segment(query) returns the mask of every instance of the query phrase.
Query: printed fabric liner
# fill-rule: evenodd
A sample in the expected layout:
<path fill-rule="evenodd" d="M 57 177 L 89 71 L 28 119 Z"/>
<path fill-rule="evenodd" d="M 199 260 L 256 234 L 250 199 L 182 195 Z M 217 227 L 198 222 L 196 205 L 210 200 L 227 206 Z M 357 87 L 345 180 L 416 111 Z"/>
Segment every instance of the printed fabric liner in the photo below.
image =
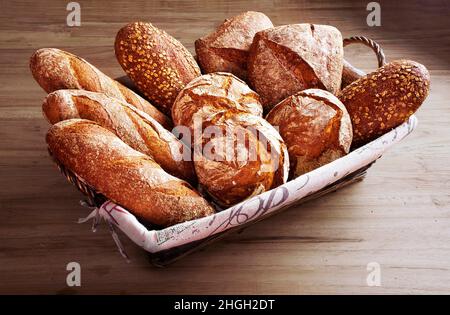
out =
<path fill-rule="evenodd" d="M 316 192 L 377 159 L 393 145 L 409 135 L 417 126 L 417 119 L 413 114 L 408 121 L 373 141 L 351 152 L 347 155 L 290 181 L 285 184 L 244 201 L 229 208 L 206 217 L 185 222 L 159 230 L 148 230 L 143 224 L 138 221 L 134 215 L 124 208 L 111 201 L 107 201 L 99 208 L 95 208 L 85 219 L 80 219 L 79 224 L 94 218 L 93 231 L 101 217 L 108 223 L 113 237 L 122 255 L 127 258 L 113 227 L 118 228 L 135 243 L 150 253 L 154 253 L 203 239 L 213 235 L 255 220 L 280 208 L 294 204 L 299 200 L 306 196 Z"/>

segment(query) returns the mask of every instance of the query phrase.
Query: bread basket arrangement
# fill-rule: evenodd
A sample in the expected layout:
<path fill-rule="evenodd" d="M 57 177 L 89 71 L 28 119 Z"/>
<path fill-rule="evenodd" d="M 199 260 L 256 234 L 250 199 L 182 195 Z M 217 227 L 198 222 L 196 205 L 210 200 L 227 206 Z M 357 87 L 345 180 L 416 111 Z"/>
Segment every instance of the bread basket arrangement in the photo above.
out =
<path fill-rule="evenodd" d="M 412 132 L 418 122 L 414 115 L 429 93 L 430 75 L 423 65 L 408 59 L 387 62 L 379 45 L 363 36 L 344 39 L 338 29 L 329 25 L 299 24 L 274 26 L 267 16 L 258 12 L 245 12 L 223 22 L 212 33 L 195 41 L 196 58 L 175 38 L 149 23 L 133 22 L 120 29 L 115 39 L 115 55 L 128 76 L 114 80 L 80 57 L 55 48 L 41 48 L 31 56 L 30 67 L 34 78 L 48 94 L 42 105 L 44 115 L 51 125 L 46 137 L 49 154 L 65 177 L 88 197 L 84 204 L 93 211 L 81 223 L 93 218 L 93 229 L 102 218 L 107 222 L 121 253 L 126 256 L 115 230 L 119 229 L 147 252 L 155 265 L 165 265 L 232 232 L 239 230 L 286 208 L 326 194 L 363 178 L 368 168 L 390 147 Z M 373 48 L 380 67 L 367 75 L 344 59 L 343 47 L 352 43 L 361 43 Z"/>

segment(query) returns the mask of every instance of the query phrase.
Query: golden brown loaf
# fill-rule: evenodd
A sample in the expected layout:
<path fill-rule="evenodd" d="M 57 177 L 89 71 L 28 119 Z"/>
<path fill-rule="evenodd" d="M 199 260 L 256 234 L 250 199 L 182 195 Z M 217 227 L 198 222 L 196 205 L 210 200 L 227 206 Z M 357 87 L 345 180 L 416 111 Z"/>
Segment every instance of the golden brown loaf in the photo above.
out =
<path fill-rule="evenodd" d="M 81 118 L 94 121 L 103 127 L 113 132 L 123 141 L 134 149 L 152 157 L 164 170 L 173 175 L 193 183 L 197 182 L 191 157 L 191 151 L 170 132 L 165 129 L 155 120 L 147 114 L 126 103 L 99 93 L 80 90 L 57 90 L 46 97 L 42 106 L 46 118 L 53 124 L 66 119 Z"/>
<path fill-rule="evenodd" d="M 272 23 L 266 15 L 260 12 L 248 11 L 226 20 L 212 33 L 202 38 L 198 39 L 195 43 L 195 47 L 198 61 L 203 73 L 222 72 L 229 72 L 244 80 L 247 78 L 247 64 L 248 52 L 254 36 L 258 32 L 273 27 Z"/>
<path fill-rule="evenodd" d="M 123 206 L 139 217 L 158 225 L 166 226 L 209 215 L 214 212 L 213 208 L 186 182 L 166 173 L 153 159 L 131 148 L 110 131 L 91 121 L 78 119 L 70 119 L 58 123 L 52 126 L 47 134 L 46 139 L 50 150 L 56 159 L 101 194 Z"/>
<path fill-rule="evenodd" d="M 265 111 L 269 111 L 272 107 L 285 98 L 299 91 L 310 88 L 316 88 L 325 89 L 335 94 L 340 90 L 343 65 L 343 46 L 341 33 L 334 27 L 325 25 L 305 24 L 292 24 L 273 28 L 258 32 L 255 36 L 250 50 L 248 62 L 248 76 L 251 86 L 260 95 Z"/>
<path fill-rule="evenodd" d="M 245 83 L 229 73 L 215 73 L 201 76 L 190 82 L 179 94 L 172 109 L 172 116 L 176 125 L 181 125 L 189 127 L 193 133 L 199 135 L 193 139 L 200 145 L 194 145 L 194 163 L 199 182 L 206 190 L 220 205 L 229 206 L 252 196 L 263 192 L 286 182 L 288 174 L 288 156 L 286 148 L 280 136 L 275 129 L 261 117 L 262 108 L 257 94 L 250 89 Z M 214 133 L 210 134 L 208 127 L 214 127 Z"/>
<path fill-rule="evenodd" d="M 32 56 L 30 60 L 30 66 L 33 76 L 43 89 L 48 93 L 61 89 L 81 89 L 96 92 L 100 92 L 128 103 L 145 112 L 151 116 L 166 128 L 170 128 L 172 123 L 168 117 L 162 113 L 147 101 L 132 91 L 103 73 L 85 60 L 65 51 L 53 48 L 44 48 L 36 51 Z"/>
<path fill-rule="evenodd" d="M 193 57 L 185 47 L 177 40 L 164 31 L 157 28 L 150 23 L 139 22 L 131 23 L 120 29 L 116 36 L 115 45 L 115 51 L 117 59 L 124 70 L 142 93 L 152 102 L 167 114 L 170 114 L 172 105 L 180 90 L 189 82 L 196 77 L 200 75 L 200 70 L 196 62 Z"/>
<path fill-rule="evenodd" d="M 357 147 L 369 142 L 406 121 L 420 106 L 428 95 L 430 83 L 430 76 L 428 71 L 422 64 L 408 60 L 397 60 L 389 63 L 375 71 L 366 75 L 349 85 L 341 91 L 339 98 L 345 105 L 350 115 L 352 121 L 354 134 L 352 147 Z"/>
<path fill-rule="evenodd" d="M 301 175 L 343 156 L 349 152 L 350 147 L 352 140 L 352 128 L 350 118 L 344 105 L 333 95 L 326 91 L 318 89 L 307 89 L 287 98 L 275 106 L 270 112 L 266 118 L 269 123 L 279 128 L 279 131 L 288 148 L 289 154 L 291 177 L 296 177 Z"/>

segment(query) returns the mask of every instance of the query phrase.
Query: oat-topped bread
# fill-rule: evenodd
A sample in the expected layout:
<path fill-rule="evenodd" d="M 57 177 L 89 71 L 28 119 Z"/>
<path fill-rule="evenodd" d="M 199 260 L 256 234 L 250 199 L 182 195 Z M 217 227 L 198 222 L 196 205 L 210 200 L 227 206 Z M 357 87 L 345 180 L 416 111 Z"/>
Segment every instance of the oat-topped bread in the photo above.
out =
<path fill-rule="evenodd" d="M 128 103 L 152 116 L 157 121 L 166 128 L 171 128 L 172 124 L 171 120 L 147 101 L 120 83 L 112 79 L 82 58 L 68 52 L 53 48 L 43 48 L 36 51 L 30 59 L 30 66 L 32 74 L 41 87 L 48 93 L 61 89 L 81 89 L 89 91 L 103 93 L 106 95 Z"/>
<path fill-rule="evenodd" d="M 410 60 L 398 60 L 389 63 L 375 71 L 355 81 L 342 90 L 338 98 L 344 103 L 350 115 L 352 121 L 354 134 L 352 147 L 357 147 L 362 145 L 375 139 L 406 121 L 420 106 L 428 95 L 430 86 L 430 76 L 428 71 L 424 65 Z"/>
<path fill-rule="evenodd" d="M 250 49 L 248 64 L 248 76 L 251 87 L 260 94 L 262 103 L 266 112 L 283 99 L 299 91 L 310 88 L 318 88 L 327 90 L 335 95 L 340 89 L 343 66 L 343 45 L 341 33 L 334 27 L 326 25 L 306 24 L 291 24 L 277 27 L 261 31 L 256 34 Z"/>
<path fill-rule="evenodd" d="M 213 209 L 188 183 L 165 172 L 152 158 L 133 149 L 118 138 L 115 134 L 91 121 L 80 119 L 68 119 L 60 122 L 52 126 L 48 132 L 46 139 L 49 149 L 55 158 L 67 168 L 76 174 L 89 185 L 109 199 L 121 205 L 137 216 L 157 225 L 166 226 L 205 216 L 214 213 Z"/>
<path fill-rule="evenodd" d="M 170 114 L 171 107 L 180 90 L 189 82 L 196 77 L 200 75 L 200 70 L 196 62 L 193 57 L 185 47 L 177 40 L 164 31 L 154 26 L 150 23 L 140 22 L 135 22 L 127 25 L 120 29 L 116 36 L 115 45 L 115 53 L 118 61 L 124 70 L 137 87 L 147 98 L 164 112 Z"/>
<path fill-rule="evenodd" d="M 247 65 L 248 53 L 255 34 L 260 31 L 273 27 L 272 23 L 266 15 L 260 12 L 248 11 L 226 20 L 217 27 L 215 31 L 208 35 L 199 39 L 195 43 L 195 47 L 198 61 L 203 73 L 224 72 L 229 72 L 244 80 L 247 78 Z"/>
<path fill-rule="evenodd" d="M 344 105 L 332 94 L 326 91 L 318 89 L 307 89 L 287 98 L 275 106 L 269 113 L 266 118 L 269 123 L 279 128 L 280 134 L 287 146 L 289 154 L 290 166 L 290 178 L 296 177 L 313 170 L 345 155 L 349 152 L 350 147 L 352 140 L 352 127 L 349 115 Z"/>

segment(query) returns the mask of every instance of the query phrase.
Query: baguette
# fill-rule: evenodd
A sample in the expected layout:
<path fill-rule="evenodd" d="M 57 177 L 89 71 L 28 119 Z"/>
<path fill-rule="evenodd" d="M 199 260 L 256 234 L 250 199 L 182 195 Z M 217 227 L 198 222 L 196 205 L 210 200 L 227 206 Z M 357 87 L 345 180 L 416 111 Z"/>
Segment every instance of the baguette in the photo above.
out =
<path fill-rule="evenodd" d="M 406 121 L 421 105 L 429 93 L 430 81 L 430 76 L 426 67 L 419 63 L 408 60 L 397 60 L 387 64 L 375 71 L 355 81 L 342 90 L 339 95 L 339 98 L 346 107 L 350 115 L 353 126 L 354 135 L 353 140 L 352 147 L 357 147 L 365 144 L 375 139 Z"/>
<path fill-rule="evenodd" d="M 171 110 L 172 105 L 180 90 L 189 82 L 196 77 L 200 75 L 200 70 L 196 62 L 193 57 L 185 47 L 177 40 L 162 30 L 158 29 L 150 23 L 136 22 L 127 25 L 120 29 L 116 36 L 115 45 L 115 53 L 119 63 L 130 78 L 144 95 L 164 112 L 169 115 Z"/>
<path fill-rule="evenodd" d="M 192 183 L 197 182 L 191 157 L 191 151 L 170 132 L 163 128 L 157 121 L 147 114 L 126 103 L 99 93 L 80 90 L 58 90 L 48 95 L 45 99 L 42 106 L 44 114 L 48 121 L 53 124 L 63 120 L 75 118 L 81 118 L 94 121 L 103 127 L 113 132 L 123 141 L 134 149 L 152 157 L 166 172 Z"/>
<path fill-rule="evenodd" d="M 194 139 L 194 165 L 199 182 L 218 204 L 222 206 L 229 206 L 282 184 L 287 181 L 289 161 L 286 148 L 278 132 L 262 118 L 262 109 L 258 95 L 254 92 L 241 80 L 229 73 L 214 73 L 201 76 L 190 82 L 179 94 L 172 108 L 172 115 L 175 124 L 189 127 L 192 134 L 197 135 Z"/>
<path fill-rule="evenodd" d="M 50 151 L 55 158 L 89 185 L 109 199 L 121 205 L 137 216 L 157 225 L 166 226 L 209 215 L 215 212 L 213 208 L 186 182 L 166 173 L 153 159 L 133 149 L 123 142 L 113 133 L 91 121 L 79 119 L 70 119 L 58 123 L 52 126 L 48 132 L 46 138 Z"/>
<path fill-rule="evenodd" d="M 332 94 L 326 91 L 317 89 L 307 89 L 287 98 L 275 106 L 269 113 L 266 118 L 269 123 L 279 128 L 280 134 L 287 146 L 289 154 L 290 168 L 290 177 L 293 178 L 302 175 L 345 155 L 349 152 L 350 147 L 352 140 L 352 127 L 350 117 L 344 105 Z"/>
<path fill-rule="evenodd" d="M 224 72 L 229 72 L 244 80 L 247 80 L 247 65 L 248 53 L 255 34 L 260 31 L 273 27 L 272 23 L 266 15 L 260 12 L 248 11 L 226 20 L 212 33 L 202 38 L 198 39 L 195 43 L 195 48 L 199 64 L 203 73 Z"/>
<path fill-rule="evenodd" d="M 343 45 L 341 33 L 334 27 L 325 25 L 303 24 L 292 24 L 273 28 L 261 31 L 256 34 L 250 49 L 248 61 L 248 76 L 250 84 L 261 97 L 261 101 L 266 112 L 283 99 L 299 91 L 310 88 L 326 89 L 335 95 L 340 89 L 343 66 Z"/>
<path fill-rule="evenodd" d="M 171 128 L 172 124 L 171 120 L 157 109 L 151 104 L 135 93 L 118 82 L 110 78 L 85 60 L 68 52 L 53 48 L 44 48 L 36 51 L 32 56 L 30 60 L 30 68 L 34 78 L 44 90 L 48 93 L 61 89 L 81 89 L 96 92 L 100 92 L 124 102 L 126 102 L 147 113 L 167 129 Z"/>

